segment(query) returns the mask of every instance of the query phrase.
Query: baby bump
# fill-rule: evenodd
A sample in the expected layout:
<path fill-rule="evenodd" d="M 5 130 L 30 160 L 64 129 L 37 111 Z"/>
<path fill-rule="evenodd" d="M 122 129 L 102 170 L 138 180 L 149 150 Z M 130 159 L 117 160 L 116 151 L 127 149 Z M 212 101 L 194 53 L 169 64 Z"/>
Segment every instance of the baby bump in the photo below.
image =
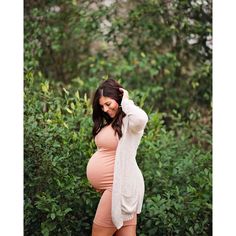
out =
<path fill-rule="evenodd" d="M 114 168 L 115 156 L 115 151 L 106 151 L 98 150 L 90 159 L 87 165 L 87 169 L 86 171 L 88 180 L 95 189 L 106 189 L 111 187 L 113 183 Z"/>

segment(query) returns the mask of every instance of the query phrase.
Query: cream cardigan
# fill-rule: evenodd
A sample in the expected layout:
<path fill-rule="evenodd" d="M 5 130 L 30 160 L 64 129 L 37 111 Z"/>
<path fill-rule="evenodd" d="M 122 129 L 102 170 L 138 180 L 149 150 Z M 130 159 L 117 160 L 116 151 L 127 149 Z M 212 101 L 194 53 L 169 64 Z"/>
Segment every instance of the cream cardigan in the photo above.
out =
<path fill-rule="evenodd" d="M 132 219 L 134 213 L 140 214 L 142 206 L 144 194 L 144 181 L 143 176 L 138 166 L 135 158 L 137 150 L 147 122 L 148 122 L 148 116 L 140 107 L 136 106 L 132 100 L 123 97 L 121 104 L 122 109 L 126 115 L 123 119 L 122 132 L 122 136 L 118 143 L 115 160 L 114 171 L 113 183 L 112 196 L 112 220 L 117 229 L 120 229 L 123 225 L 123 221 L 126 221 Z"/>

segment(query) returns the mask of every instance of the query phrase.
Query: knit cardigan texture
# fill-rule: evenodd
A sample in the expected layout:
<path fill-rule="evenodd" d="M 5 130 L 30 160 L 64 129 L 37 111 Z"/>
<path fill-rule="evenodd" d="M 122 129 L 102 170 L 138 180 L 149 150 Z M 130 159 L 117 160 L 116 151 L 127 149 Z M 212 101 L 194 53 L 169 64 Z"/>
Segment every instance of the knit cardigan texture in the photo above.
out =
<path fill-rule="evenodd" d="M 118 143 L 115 159 L 114 170 L 113 184 L 112 193 L 112 209 L 111 211 L 113 224 L 119 229 L 123 226 L 123 222 L 132 219 L 134 213 L 140 214 L 143 202 L 144 192 L 144 181 L 143 176 L 137 164 L 136 159 L 136 155 L 139 144 L 143 135 L 145 126 L 148 121 L 148 117 L 146 113 L 131 100 L 123 97 L 121 104 L 122 109 L 126 115 L 123 119 L 122 130 L 122 136 Z"/>

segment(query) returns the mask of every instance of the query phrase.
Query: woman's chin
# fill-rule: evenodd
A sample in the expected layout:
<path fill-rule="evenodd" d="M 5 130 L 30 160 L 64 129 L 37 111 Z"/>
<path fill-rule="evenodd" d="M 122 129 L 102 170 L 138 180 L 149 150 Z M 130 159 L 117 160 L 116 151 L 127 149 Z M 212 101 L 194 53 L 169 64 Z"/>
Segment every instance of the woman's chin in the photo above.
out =
<path fill-rule="evenodd" d="M 115 118 L 116 114 L 114 111 L 113 113 L 109 114 L 108 112 L 108 114 L 111 118 Z"/>

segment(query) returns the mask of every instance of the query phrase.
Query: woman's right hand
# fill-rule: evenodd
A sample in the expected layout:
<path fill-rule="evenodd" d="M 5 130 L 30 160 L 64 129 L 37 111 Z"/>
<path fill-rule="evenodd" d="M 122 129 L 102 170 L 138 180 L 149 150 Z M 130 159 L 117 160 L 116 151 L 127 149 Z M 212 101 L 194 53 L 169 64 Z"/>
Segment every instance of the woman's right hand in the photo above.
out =
<path fill-rule="evenodd" d="M 123 92 L 123 96 L 122 99 L 125 99 L 123 98 L 129 99 L 128 91 L 122 88 L 119 88 L 120 91 Z"/>

